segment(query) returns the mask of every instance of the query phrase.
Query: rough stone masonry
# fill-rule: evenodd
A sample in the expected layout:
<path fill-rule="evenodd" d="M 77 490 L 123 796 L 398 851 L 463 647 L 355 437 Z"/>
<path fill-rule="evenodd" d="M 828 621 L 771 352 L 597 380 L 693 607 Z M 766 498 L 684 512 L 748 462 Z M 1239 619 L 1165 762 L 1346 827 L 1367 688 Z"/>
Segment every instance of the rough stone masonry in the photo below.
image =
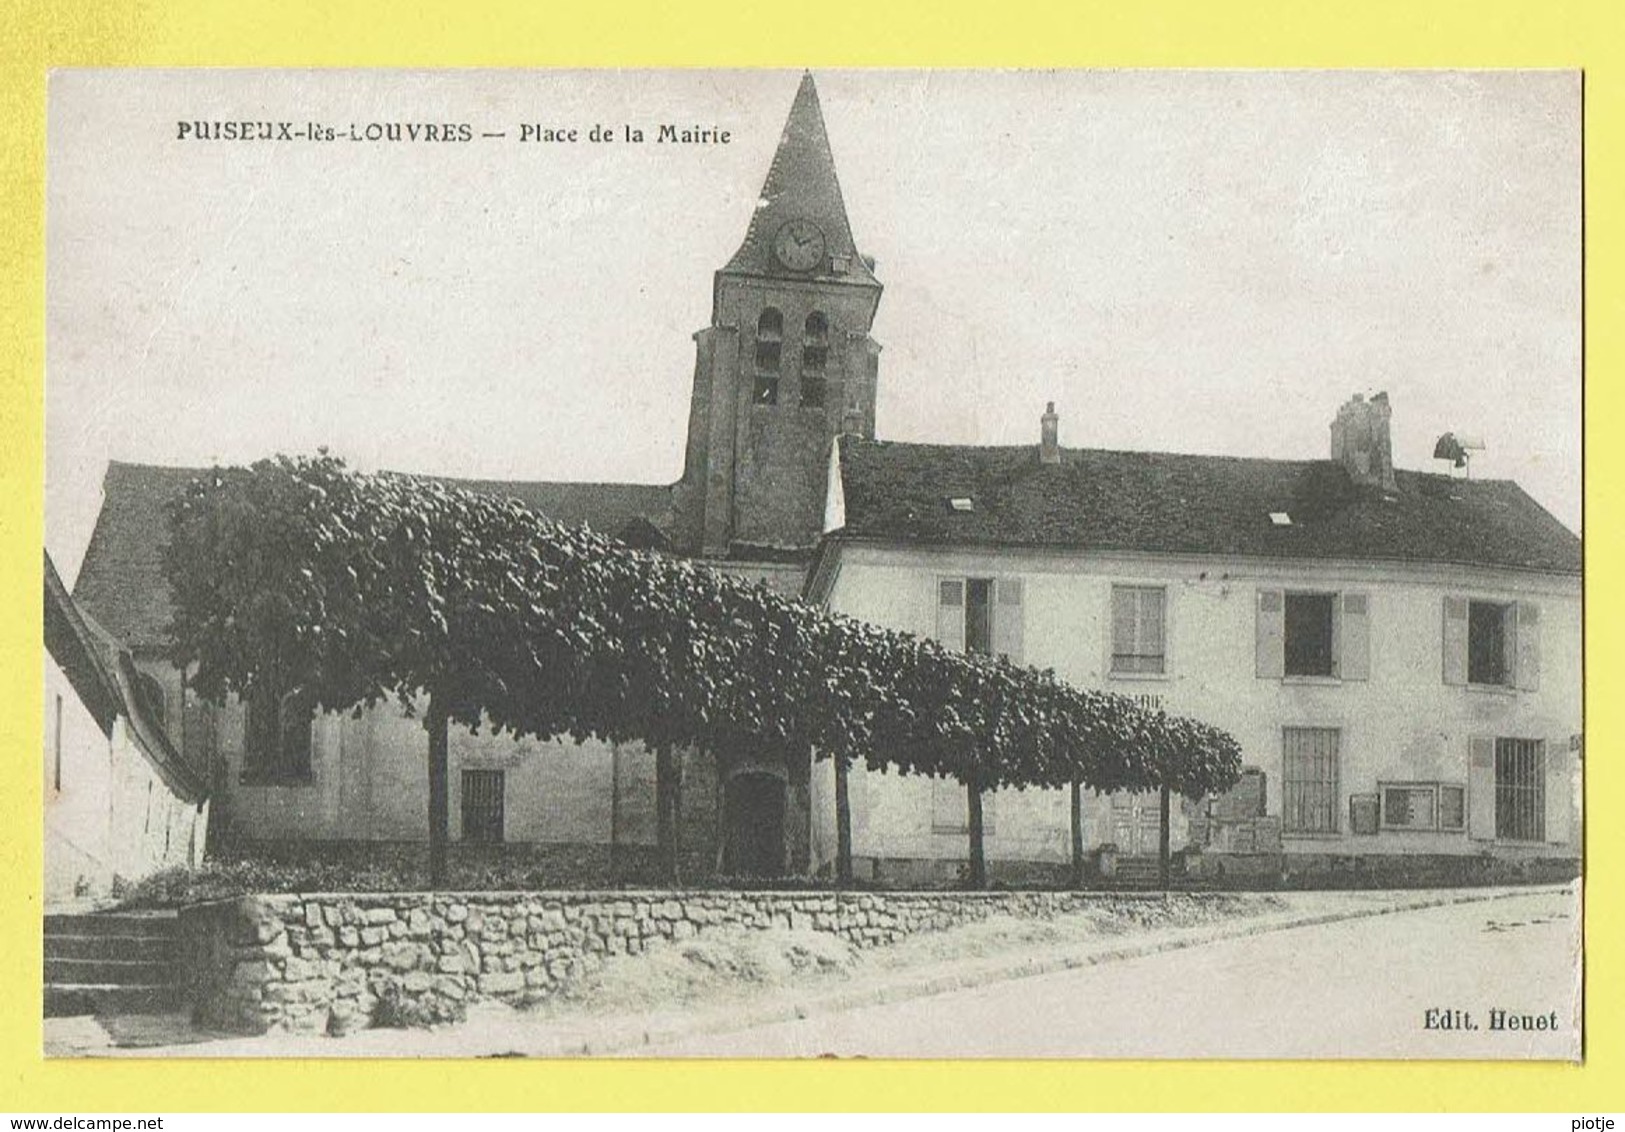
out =
<path fill-rule="evenodd" d="M 181 964 L 194 1018 L 201 1024 L 250 1033 L 284 1030 L 345 1033 L 381 1022 L 381 1006 L 425 1020 L 455 1016 L 458 1005 L 484 998 L 522 1005 L 539 1001 L 601 966 L 606 957 L 639 953 L 660 941 L 679 941 L 719 927 L 830 932 L 861 948 L 885 945 L 917 932 L 947 928 L 998 913 L 1046 918 L 1100 903 L 1101 895 L 1049 892 L 963 893 L 780 893 L 556 892 L 542 893 L 263 895 L 197 905 L 180 911 Z"/>

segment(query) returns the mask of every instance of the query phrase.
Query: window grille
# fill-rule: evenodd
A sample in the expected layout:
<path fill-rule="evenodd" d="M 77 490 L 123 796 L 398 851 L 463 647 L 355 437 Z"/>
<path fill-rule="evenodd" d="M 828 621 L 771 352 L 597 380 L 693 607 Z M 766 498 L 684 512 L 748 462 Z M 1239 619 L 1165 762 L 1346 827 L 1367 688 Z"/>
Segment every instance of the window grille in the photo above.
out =
<path fill-rule="evenodd" d="M 1283 805 L 1283 831 L 1304 833 L 1329 833 L 1338 831 L 1338 772 L 1340 733 L 1336 728 L 1284 728 Z"/>
<path fill-rule="evenodd" d="M 462 775 L 462 837 L 465 842 L 487 844 L 501 843 L 504 839 L 504 810 L 505 772 L 501 770 L 463 770 Z"/>
<path fill-rule="evenodd" d="M 1543 742 L 1537 739 L 1496 738 L 1495 743 L 1495 806 L 1496 838 L 1509 840 L 1542 841 L 1545 835 L 1545 763 Z"/>

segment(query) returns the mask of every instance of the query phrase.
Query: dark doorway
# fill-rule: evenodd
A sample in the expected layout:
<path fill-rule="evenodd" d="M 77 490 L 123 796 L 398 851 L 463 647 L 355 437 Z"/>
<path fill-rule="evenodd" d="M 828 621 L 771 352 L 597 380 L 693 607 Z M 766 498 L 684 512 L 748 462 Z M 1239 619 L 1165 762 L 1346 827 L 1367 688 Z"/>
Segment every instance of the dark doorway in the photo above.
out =
<path fill-rule="evenodd" d="M 725 837 L 722 867 L 725 875 L 755 877 L 780 876 L 784 870 L 785 783 L 778 776 L 761 773 L 742 773 L 727 781 L 725 800 Z"/>

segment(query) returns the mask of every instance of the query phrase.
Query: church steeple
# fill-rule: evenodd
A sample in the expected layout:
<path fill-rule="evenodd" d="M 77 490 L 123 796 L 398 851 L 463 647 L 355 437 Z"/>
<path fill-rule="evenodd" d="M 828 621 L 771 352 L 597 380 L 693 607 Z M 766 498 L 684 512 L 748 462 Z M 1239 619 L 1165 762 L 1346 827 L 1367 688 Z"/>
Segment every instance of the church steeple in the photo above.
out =
<path fill-rule="evenodd" d="M 856 248 L 841 191 L 815 82 L 809 71 L 802 78 L 742 245 L 723 269 L 723 273 L 776 276 L 879 287 L 871 268 Z"/>
<path fill-rule="evenodd" d="M 806 558 L 821 535 L 830 444 L 842 432 L 873 436 L 880 347 L 869 334 L 883 289 L 853 240 L 814 80 L 803 75 L 741 247 L 714 277 L 712 323 L 695 335 L 697 354 L 677 544 L 690 553 L 735 560 L 757 558 L 779 563 Z"/>

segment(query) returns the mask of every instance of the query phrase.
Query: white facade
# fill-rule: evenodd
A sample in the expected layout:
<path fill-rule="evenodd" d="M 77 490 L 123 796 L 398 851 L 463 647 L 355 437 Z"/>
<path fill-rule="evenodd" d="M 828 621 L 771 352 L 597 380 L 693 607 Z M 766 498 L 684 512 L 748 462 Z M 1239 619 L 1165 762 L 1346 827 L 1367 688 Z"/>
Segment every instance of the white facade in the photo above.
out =
<path fill-rule="evenodd" d="M 168 866 L 195 865 L 202 858 L 209 803 L 186 800 L 165 781 L 143 750 L 125 715 L 116 715 L 107 734 L 76 691 L 60 664 L 47 652 L 45 664 L 44 790 L 45 806 L 45 898 L 48 903 L 109 896 L 118 883 L 134 882 Z"/>
<path fill-rule="evenodd" d="M 1165 710 L 1214 723 L 1237 737 L 1245 765 L 1265 772 L 1267 814 L 1280 816 L 1284 853 L 1578 855 L 1578 753 L 1581 728 L 1581 609 L 1577 576 L 1403 563 L 1257 560 L 1124 553 L 1052 552 L 1013 548 L 949 549 L 843 540 L 836 536 L 820 593 L 831 610 L 956 644 L 953 623 L 938 610 L 944 580 L 994 579 L 993 645 L 1026 664 L 1052 669 L 1073 685 L 1160 698 Z M 854 769 L 850 776 L 853 858 L 951 863 L 965 859 L 966 836 L 948 814 L 944 785 Z M 1070 812 L 1064 791 L 1000 791 L 985 848 L 990 861 L 1065 861 L 1070 854 Z M 1299 593 L 1336 595 L 1333 634 L 1339 654 L 1334 675 L 1287 676 L 1279 663 L 1279 597 Z M 1113 672 L 1113 586 L 1162 591 L 1162 672 Z M 1518 611 L 1522 625 L 1508 631 L 1504 683 L 1467 683 L 1462 599 Z M 1301 787 L 1294 786 L 1290 816 L 1284 787 L 1288 743 L 1301 744 L 1306 734 L 1332 747 L 1335 781 L 1314 786 L 1330 810 L 1306 821 Z M 824 868 L 834 857 L 833 770 L 824 762 L 813 775 L 813 862 Z M 1121 841 L 1131 800 L 1095 799 L 1084 804 L 1085 845 Z M 1376 832 L 1355 832 L 1350 801 L 1403 785 L 1415 793 L 1376 810 Z M 1539 783 L 1511 765 L 1520 750 L 1538 765 Z M 1174 848 L 1184 839 L 1184 816 L 1174 803 Z M 1498 792 L 1496 759 L 1506 763 Z"/>

